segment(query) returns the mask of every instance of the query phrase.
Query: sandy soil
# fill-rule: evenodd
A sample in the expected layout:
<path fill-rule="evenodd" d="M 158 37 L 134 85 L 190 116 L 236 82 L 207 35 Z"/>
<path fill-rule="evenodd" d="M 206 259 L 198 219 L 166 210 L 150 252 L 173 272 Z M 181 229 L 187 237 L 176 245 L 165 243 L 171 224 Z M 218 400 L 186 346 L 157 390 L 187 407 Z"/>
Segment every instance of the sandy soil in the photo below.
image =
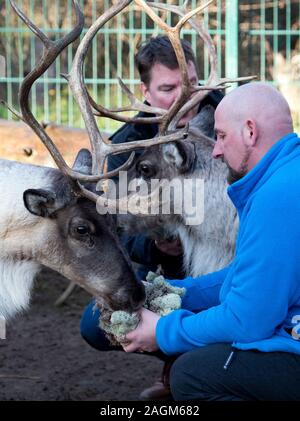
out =
<path fill-rule="evenodd" d="M 7 327 L 7 340 L 0 340 L 0 400 L 4 401 L 11 400 L 95 400 L 100 401 L 137 400 L 141 390 L 153 383 L 161 373 L 162 362 L 154 357 L 116 351 L 108 352 L 100 352 L 89 347 L 81 337 L 79 331 L 79 324 L 82 311 L 90 299 L 89 295 L 78 286 L 64 306 L 54 307 L 54 302 L 68 284 L 68 281 L 55 273 L 48 270 L 43 270 L 36 282 L 30 310 L 18 316 Z"/>

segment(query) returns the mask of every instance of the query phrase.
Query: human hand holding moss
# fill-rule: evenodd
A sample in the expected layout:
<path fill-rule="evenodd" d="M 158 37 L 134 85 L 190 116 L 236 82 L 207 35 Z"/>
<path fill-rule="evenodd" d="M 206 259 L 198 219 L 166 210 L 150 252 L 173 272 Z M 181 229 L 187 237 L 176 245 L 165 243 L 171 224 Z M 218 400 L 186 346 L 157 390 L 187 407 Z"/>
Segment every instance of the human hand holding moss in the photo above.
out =
<path fill-rule="evenodd" d="M 164 316 L 181 307 L 181 298 L 185 293 L 185 288 L 174 287 L 164 280 L 164 276 L 159 276 L 153 272 L 149 272 L 144 282 L 146 294 L 146 300 L 142 311 L 130 314 L 124 311 L 112 311 L 102 307 L 101 310 L 100 327 L 106 332 L 107 336 L 112 344 L 118 345 L 124 341 L 124 336 L 136 329 L 141 321 L 145 323 L 156 324 L 160 316 Z M 143 311 L 144 309 L 151 310 L 148 313 L 152 312 L 156 314 L 152 316 Z M 141 320 L 145 316 L 147 320 Z M 131 349 L 127 352 L 132 352 Z"/>

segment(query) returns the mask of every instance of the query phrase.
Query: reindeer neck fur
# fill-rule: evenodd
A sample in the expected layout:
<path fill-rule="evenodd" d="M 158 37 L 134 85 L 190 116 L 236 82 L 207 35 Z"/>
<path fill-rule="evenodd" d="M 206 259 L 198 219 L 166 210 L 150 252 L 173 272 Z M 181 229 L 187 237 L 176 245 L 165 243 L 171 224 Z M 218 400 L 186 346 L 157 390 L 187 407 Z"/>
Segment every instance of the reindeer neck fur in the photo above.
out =
<path fill-rule="evenodd" d="M 14 161 L 0 160 L 1 171 L 0 176 L 0 189 L 1 193 L 0 216 L 0 315 L 6 318 L 9 318 L 19 311 L 26 308 L 29 304 L 31 291 L 34 279 L 41 266 L 38 262 L 35 255 L 42 244 L 42 238 L 34 234 L 30 236 L 33 227 L 44 223 L 43 218 L 39 218 L 28 212 L 23 203 L 23 192 L 29 188 L 49 188 L 53 182 L 53 178 L 60 175 L 58 170 L 30 165 L 22 164 Z M 41 236 L 46 235 L 46 228 L 35 232 L 42 232 Z"/>
<path fill-rule="evenodd" d="M 204 220 L 202 224 L 198 225 L 186 225 L 184 220 L 177 228 L 179 236 L 183 245 L 184 253 L 184 262 L 186 273 L 194 277 L 220 269 L 228 264 L 234 256 L 237 227 L 238 224 L 236 211 L 227 194 L 227 169 L 226 165 L 218 160 L 212 159 L 212 145 L 196 142 L 196 160 L 192 175 L 193 178 L 204 179 Z"/>
<path fill-rule="evenodd" d="M 35 276 L 40 271 L 40 266 L 38 263 L 30 261 L 20 261 L 8 258 L 0 258 L 0 316 L 2 316 L 6 319 L 9 319 L 19 312 L 25 309 L 29 306 L 30 298 Z"/>

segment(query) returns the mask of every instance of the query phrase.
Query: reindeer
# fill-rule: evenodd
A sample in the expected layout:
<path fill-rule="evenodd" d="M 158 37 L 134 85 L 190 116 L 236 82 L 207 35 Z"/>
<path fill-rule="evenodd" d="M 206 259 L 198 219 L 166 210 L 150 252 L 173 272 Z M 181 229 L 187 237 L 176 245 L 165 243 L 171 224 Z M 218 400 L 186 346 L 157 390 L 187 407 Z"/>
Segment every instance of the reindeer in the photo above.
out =
<path fill-rule="evenodd" d="M 101 195 L 97 195 L 95 183 L 113 176 L 120 170 L 127 168 L 132 161 L 135 149 L 148 145 L 182 139 L 182 133 L 150 140 L 119 146 L 111 145 L 104 141 L 96 123 L 91 103 L 84 84 L 83 71 L 84 60 L 89 46 L 94 36 L 105 23 L 128 5 L 130 0 L 120 0 L 103 14 L 87 32 L 79 45 L 69 75 L 64 75 L 79 106 L 85 122 L 91 146 L 91 153 L 87 150 L 80 151 L 73 167 L 69 167 L 42 125 L 37 121 L 30 110 L 29 97 L 32 85 L 47 69 L 67 46 L 79 37 L 83 29 L 84 19 L 77 0 L 72 0 L 77 18 L 76 26 L 60 40 L 52 41 L 22 13 L 14 1 L 10 0 L 11 5 L 15 12 L 42 42 L 44 46 L 42 57 L 36 66 L 26 77 L 20 86 L 19 97 L 21 115 L 6 103 L 8 109 L 31 127 L 44 144 L 59 169 L 24 164 L 6 160 L 0 160 L 0 178 L 1 194 L 0 217 L 0 315 L 7 319 L 28 306 L 35 276 L 43 265 L 57 271 L 85 289 L 100 301 L 104 300 L 111 309 L 119 309 L 134 311 L 141 307 L 145 297 L 143 285 L 137 281 L 131 263 L 119 244 L 114 217 L 108 214 L 100 216 L 96 209 L 95 203 L 101 201 Z M 104 172 L 105 160 L 109 154 L 132 151 L 127 163 L 115 171 L 108 173 Z"/>
<path fill-rule="evenodd" d="M 227 165 L 211 158 L 214 145 L 214 109 L 208 105 L 190 122 L 186 139 L 171 143 L 153 146 L 147 149 L 134 163 L 128 173 L 128 181 L 137 180 L 137 185 L 144 181 L 150 186 L 151 179 L 182 180 L 186 178 L 203 179 L 205 184 L 204 222 L 199 225 L 187 225 L 187 215 L 171 213 L 167 215 L 159 214 L 155 215 L 145 214 L 141 217 L 128 214 L 118 216 L 119 223 L 129 234 L 144 233 L 155 239 L 159 239 L 178 236 L 183 246 L 184 254 L 184 262 L 186 274 L 195 277 L 222 268 L 232 260 L 235 249 L 235 241 L 238 223 L 236 213 L 226 193 L 227 177 Z M 245 77 L 233 79 L 219 79 L 217 75 L 217 57 L 213 41 L 201 22 L 196 21 L 192 16 L 195 11 L 187 12 L 186 3 L 181 7 L 137 0 L 137 2 L 157 24 L 161 29 L 165 30 L 173 46 L 181 72 L 183 85 L 181 93 L 175 102 L 169 110 L 159 110 L 148 107 L 149 111 L 159 116 L 146 120 L 159 123 L 159 136 L 163 136 L 175 130 L 182 117 L 205 97 L 209 90 L 223 88 L 230 82 L 251 80 L 255 77 Z M 209 50 L 210 64 L 210 73 L 206 86 L 192 86 L 189 80 L 185 58 L 181 48 L 179 35 L 182 26 L 187 20 L 203 40 Z M 153 10 L 154 8 L 175 13 L 181 18 L 175 27 L 169 27 Z M 131 92 L 124 88 L 131 102 L 131 109 L 147 110 L 138 103 Z M 93 104 L 94 108 L 98 110 L 99 114 L 111 117 L 115 117 L 113 112 Z M 210 2 L 198 9 L 203 10 Z M 174 197 L 170 197 L 170 202 L 175 201 Z"/>

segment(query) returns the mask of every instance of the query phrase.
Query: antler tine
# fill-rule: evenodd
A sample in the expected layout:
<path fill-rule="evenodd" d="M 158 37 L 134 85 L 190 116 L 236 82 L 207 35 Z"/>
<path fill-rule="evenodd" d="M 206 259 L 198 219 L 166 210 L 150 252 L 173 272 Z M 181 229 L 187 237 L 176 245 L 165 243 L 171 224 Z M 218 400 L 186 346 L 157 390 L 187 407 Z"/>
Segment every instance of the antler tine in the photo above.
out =
<path fill-rule="evenodd" d="M 107 117 L 119 121 L 123 122 L 138 123 L 160 123 L 163 115 L 166 111 L 162 109 L 156 107 L 152 107 L 145 104 L 136 98 L 133 94 L 119 77 L 119 84 L 123 92 L 128 98 L 131 104 L 131 106 L 116 108 L 118 109 L 108 109 L 99 104 L 98 105 L 88 93 L 89 99 L 92 106 L 97 112 L 94 112 L 94 115 L 99 116 Z M 158 116 L 145 118 L 141 117 L 132 117 L 122 116 L 117 113 L 124 112 L 125 111 L 142 111 L 148 113 L 158 114 Z"/>
<path fill-rule="evenodd" d="M 113 144 L 109 145 L 111 154 L 117 154 L 143 148 L 165 143 L 174 142 L 186 138 L 188 134 L 187 132 L 187 128 L 182 128 L 184 129 L 179 130 L 174 133 L 162 136 L 158 136 L 151 139 L 149 139 L 134 141 L 121 144 Z"/>
<path fill-rule="evenodd" d="M 149 106 L 145 104 L 136 98 L 134 95 L 124 83 L 121 78 L 118 78 L 119 84 L 121 88 L 123 93 L 127 96 L 131 104 L 131 106 L 127 111 L 129 110 L 142 111 L 155 114 L 164 115 L 165 111 L 166 110 L 157 107 Z"/>
<path fill-rule="evenodd" d="M 42 41 L 46 48 L 51 42 L 50 39 L 31 21 L 30 20 L 25 14 L 21 11 L 13 0 L 9 0 L 12 7 L 16 13 L 36 36 Z"/>
<path fill-rule="evenodd" d="M 149 214 L 152 208 L 158 206 L 162 206 L 166 201 L 160 200 L 159 196 L 160 190 L 166 182 L 166 180 L 162 180 L 159 184 L 150 194 L 146 195 L 141 195 L 138 193 L 132 193 L 128 196 L 122 197 L 118 199 L 111 199 L 105 195 L 100 195 L 100 196 L 93 192 L 85 189 L 81 186 L 79 186 L 81 189 L 81 194 L 90 200 L 97 204 L 97 210 L 102 212 L 103 208 L 105 214 L 109 209 L 114 213 L 117 211 L 126 213 L 130 213 L 138 216 L 139 215 Z"/>
<path fill-rule="evenodd" d="M 76 12 L 77 20 L 75 28 L 63 38 L 56 41 L 51 41 L 19 8 L 13 0 L 10 0 L 11 5 L 16 13 L 30 29 L 42 42 L 44 46 L 43 54 L 37 65 L 24 79 L 20 87 L 19 94 L 19 99 L 22 116 L 20 116 L 23 121 L 30 126 L 42 141 L 48 150 L 58 167 L 64 174 L 72 179 L 77 179 L 81 181 L 97 181 L 97 179 L 94 180 L 90 177 L 77 172 L 69 168 L 56 146 L 40 124 L 35 118 L 30 110 L 29 101 L 29 94 L 33 84 L 48 68 L 55 60 L 62 50 L 79 37 L 83 28 L 84 18 L 77 1 L 73 0 L 73 4 Z"/>
<path fill-rule="evenodd" d="M 180 110 L 171 123 L 169 127 L 170 130 L 176 128 L 178 123 L 183 116 L 192 108 L 201 102 L 207 95 L 210 90 L 218 90 L 227 88 L 231 83 L 247 81 L 253 80 L 257 78 L 257 76 L 253 76 L 233 78 L 220 78 L 218 82 L 217 80 L 214 85 L 209 86 L 207 83 L 207 85 L 199 86 L 197 89 L 198 93 L 193 96 Z"/>
<path fill-rule="evenodd" d="M 134 110 L 130 107 L 125 107 L 117 109 L 108 109 L 99 104 L 98 105 L 89 94 L 89 99 L 91 104 L 94 109 L 94 115 L 98 117 L 105 117 L 113 119 L 117 121 L 128 123 L 139 123 L 143 124 L 148 123 L 160 123 L 161 119 L 161 116 L 153 117 L 130 117 L 118 114 L 119 112 L 130 111 Z"/>
<path fill-rule="evenodd" d="M 189 16 L 189 23 L 192 27 L 199 35 L 203 40 L 209 52 L 210 68 L 210 73 L 208 81 L 211 82 L 217 77 L 217 56 L 214 43 L 211 37 L 208 32 L 204 28 L 202 21 L 197 21 Z M 157 3 L 147 2 L 151 7 L 162 10 L 167 10 L 178 15 L 182 17 L 187 16 L 187 7 L 189 0 L 186 0 L 182 6 L 170 5 L 166 5 L 161 3 Z M 212 0 L 202 6 L 205 8 L 213 2 Z"/>
<path fill-rule="evenodd" d="M 114 109 L 108 109 L 98 104 L 89 96 L 90 102 L 93 108 L 97 111 L 96 116 L 102 116 L 114 119 L 118 121 L 136 123 L 158 123 L 160 126 L 160 134 L 164 134 L 169 124 L 173 117 L 180 109 L 194 91 L 194 88 L 190 85 L 185 57 L 181 44 L 180 37 L 180 31 L 185 23 L 193 16 L 207 7 L 213 0 L 210 1 L 189 12 L 182 7 L 175 6 L 158 3 L 145 2 L 144 0 L 135 0 L 135 3 L 141 7 L 151 18 L 162 29 L 166 32 L 173 46 L 179 65 L 182 74 L 183 84 L 183 88 L 180 95 L 168 111 L 146 105 L 140 101 L 133 95 L 119 77 L 119 83 L 124 93 L 129 99 L 131 106 Z M 151 7 L 174 12 L 177 12 L 177 8 L 181 9 L 182 13 L 182 17 L 175 27 L 171 27 L 164 22 L 160 17 L 155 14 Z M 125 111 L 141 111 L 154 114 L 157 116 L 149 118 L 120 116 L 118 113 Z M 215 47 L 211 41 L 212 48 Z"/>

